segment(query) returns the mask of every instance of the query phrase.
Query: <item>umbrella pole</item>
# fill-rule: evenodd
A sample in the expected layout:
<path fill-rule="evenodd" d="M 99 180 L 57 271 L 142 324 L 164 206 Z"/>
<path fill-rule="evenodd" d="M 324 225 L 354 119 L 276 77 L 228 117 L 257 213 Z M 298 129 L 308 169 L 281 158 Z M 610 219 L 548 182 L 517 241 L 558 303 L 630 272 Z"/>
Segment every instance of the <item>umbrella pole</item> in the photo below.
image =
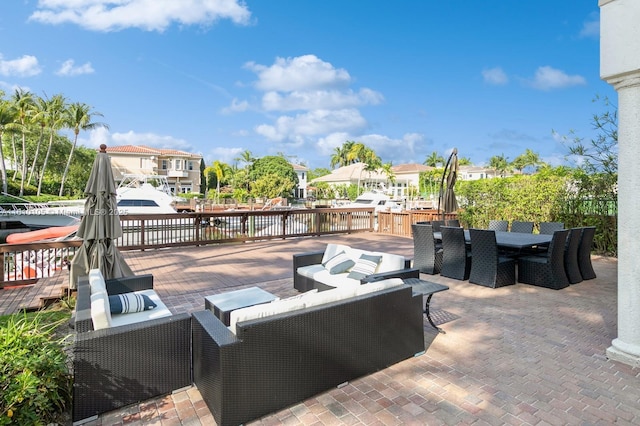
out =
<path fill-rule="evenodd" d="M 441 203 L 443 197 L 444 191 L 444 181 L 447 173 L 447 169 L 449 168 L 454 153 L 457 153 L 457 149 L 454 148 L 447 161 L 442 175 L 439 191 L 438 208 L 438 213 L 440 213 Z M 446 219 L 445 218 L 445 213 L 443 209 L 442 214 L 442 220 Z"/>

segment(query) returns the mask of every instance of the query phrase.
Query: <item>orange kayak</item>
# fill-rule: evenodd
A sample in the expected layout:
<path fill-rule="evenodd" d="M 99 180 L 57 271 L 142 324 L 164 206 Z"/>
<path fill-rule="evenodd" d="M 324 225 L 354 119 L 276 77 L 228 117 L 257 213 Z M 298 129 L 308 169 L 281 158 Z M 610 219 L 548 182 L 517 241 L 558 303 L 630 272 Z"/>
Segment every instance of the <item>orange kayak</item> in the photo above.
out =
<path fill-rule="evenodd" d="M 69 235 L 78 229 L 78 225 L 69 226 L 51 227 L 39 230 L 11 234 L 6 237 L 6 244 L 20 244 L 63 237 Z"/>

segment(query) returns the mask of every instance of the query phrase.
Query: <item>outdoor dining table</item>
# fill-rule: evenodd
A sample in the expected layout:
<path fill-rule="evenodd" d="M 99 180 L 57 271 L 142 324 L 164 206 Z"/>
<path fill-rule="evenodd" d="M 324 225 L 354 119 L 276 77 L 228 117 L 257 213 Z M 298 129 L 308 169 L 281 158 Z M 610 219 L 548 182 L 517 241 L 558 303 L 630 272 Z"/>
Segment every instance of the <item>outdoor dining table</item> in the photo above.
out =
<path fill-rule="evenodd" d="M 552 239 L 553 235 L 541 234 L 520 233 L 516 232 L 494 231 L 496 236 L 496 243 L 498 248 L 518 251 L 534 247 L 548 246 Z M 470 235 L 468 230 L 465 230 L 464 233 L 466 242 L 470 244 Z M 441 232 L 434 232 L 434 238 L 440 240 L 441 240 Z"/>

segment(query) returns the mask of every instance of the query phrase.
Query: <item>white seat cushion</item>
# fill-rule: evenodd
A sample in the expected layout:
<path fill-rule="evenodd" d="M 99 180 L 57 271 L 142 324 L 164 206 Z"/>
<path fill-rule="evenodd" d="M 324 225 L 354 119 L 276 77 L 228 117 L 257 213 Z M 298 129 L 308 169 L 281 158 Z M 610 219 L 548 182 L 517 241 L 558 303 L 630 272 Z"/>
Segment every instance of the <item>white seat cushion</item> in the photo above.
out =
<path fill-rule="evenodd" d="M 149 297 L 156 305 L 155 309 L 135 313 L 117 314 L 111 315 L 111 327 L 131 324 L 163 317 L 171 316 L 173 314 L 162 301 L 154 290 L 149 289 L 136 292 L 138 294 L 143 294 Z"/>
<path fill-rule="evenodd" d="M 354 287 L 360 285 L 360 281 L 352 278 L 348 278 L 348 272 L 343 273 L 339 274 L 332 274 L 327 270 L 323 268 L 321 271 L 316 272 L 313 276 L 313 280 L 320 283 L 330 286 L 335 287 Z"/>
<path fill-rule="evenodd" d="M 404 281 L 400 278 L 392 278 L 370 283 L 364 284 L 359 286 L 356 290 L 356 295 L 361 295 L 383 290 L 390 288 L 399 286 L 404 284 Z"/>
<path fill-rule="evenodd" d="M 302 276 L 309 278 L 313 278 L 315 273 L 319 272 L 320 271 L 325 270 L 324 266 L 321 264 L 317 264 L 313 265 L 310 265 L 302 267 L 299 267 L 296 272 Z"/>

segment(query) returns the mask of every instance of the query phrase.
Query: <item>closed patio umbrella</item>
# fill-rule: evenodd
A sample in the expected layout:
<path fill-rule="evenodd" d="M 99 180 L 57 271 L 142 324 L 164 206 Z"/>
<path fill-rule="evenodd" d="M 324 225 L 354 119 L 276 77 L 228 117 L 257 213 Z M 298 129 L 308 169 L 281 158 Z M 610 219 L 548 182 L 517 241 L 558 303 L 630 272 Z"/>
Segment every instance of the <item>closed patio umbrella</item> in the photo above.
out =
<path fill-rule="evenodd" d="M 71 263 L 69 289 L 76 289 L 78 277 L 87 275 L 90 269 L 100 269 L 105 279 L 125 277 L 134 275 L 115 245 L 114 240 L 123 235 L 117 208 L 116 193 L 116 186 L 112 172 L 110 159 L 106 152 L 106 145 L 102 144 L 94 162 L 85 190 L 86 199 L 82 218 L 76 236 L 84 240 L 82 245 L 76 253 Z"/>
<path fill-rule="evenodd" d="M 440 187 L 440 195 L 438 209 L 442 207 L 443 219 L 445 213 L 455 212 L 458 208 L 458 204 L 454 192 L 454 187 L 457 179 L 458 167 L 458 163 L 457 148 L 454 148 L 446 164 L 444 169 Z M 444 182 L 446 178 L 446 187 L 444 187 Z"/>

